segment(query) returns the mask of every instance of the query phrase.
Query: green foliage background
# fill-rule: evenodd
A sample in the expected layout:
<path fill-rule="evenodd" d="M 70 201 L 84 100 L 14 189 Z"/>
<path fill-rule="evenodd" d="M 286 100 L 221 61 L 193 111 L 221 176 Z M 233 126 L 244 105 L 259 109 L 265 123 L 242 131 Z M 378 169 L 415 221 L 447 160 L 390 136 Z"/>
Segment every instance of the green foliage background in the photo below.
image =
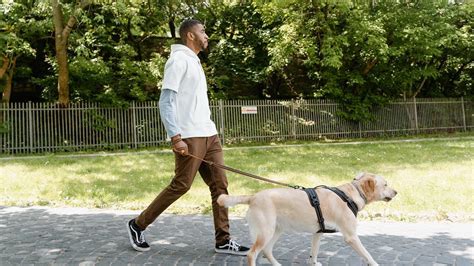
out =
<path fill-rule="evenodd" d="M 176 42 L 176 29 L 183 18 L 194 17 L 204 22 L 211 40 L 209 50 L 201 55 L 207 75 L 211 97 L 217 99 L 250 99 L 327 98 L 336 100 L 344 106 L 342 115 L 351 121 L 368 120 L 372 110 L 395 98 L 430 97 L 472 97 L 474 73 L 474 5 L 467 1 L 305 1 L 301 0 L 255 1 L 210 0 L 204 1 L 160 0 L 156 1 L 144 0 L 93 1 L 82 11 L 69 39 L 69 57 L 71 96 L 72 101 L 96 101 L 119 105 L 132 101 L 158 100 L 163 67 L 169 52 L 169 45 Z M 0 58 L 18 56 L 13 85 L 13 100 L 55 101 L 57 97 L 57 68 L 54 56 L 54 37 L 50 1 L 40 0 L 18 1 L 2 0 L 0 7 Z M 61 2 L 66 17 L 70 15 L 76 3 L 71 0 Z"/>

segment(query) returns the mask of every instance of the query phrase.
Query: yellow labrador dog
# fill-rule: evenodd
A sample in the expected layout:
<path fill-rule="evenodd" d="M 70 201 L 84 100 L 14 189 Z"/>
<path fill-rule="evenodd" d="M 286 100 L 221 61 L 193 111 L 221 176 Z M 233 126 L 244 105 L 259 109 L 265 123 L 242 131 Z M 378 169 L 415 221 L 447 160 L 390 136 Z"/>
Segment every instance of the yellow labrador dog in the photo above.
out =
<path fill-rule="evenodd" d="M 229 207 L 238 204 L 248 204 L 247 220 L 253 244 L 247 256 L 249 265 L 256 265 L 256 259 L 262 250 L 267 259 L 274 265 L 280 265 L 277 260 L 273 257 L 272 250 L 275 243 L 284 231 L 313 232 L 311 255 L 311 264 L 320 265 L 317 260 L 322 227 L 334 229 L 341 232 L 346 242 L 371 265 L 378 265 L 362 244 L 356 232 L 357 221 L 355 215 L 357 211 L 352 211 L 347 203 L 334 192 L 325 187 L 316 187 L 316 192 L 319 199 L 321 213 L 324 221 L 321 226 L 318 222 L 317 213 L 311 203 L 308 196 L 304 190 L 287 188 L 279 188 L 264 190 L 252 196 L 238 196 L 220 195 L 217 202 L 222 206 Z M 352 182 L 336 187 L 341 191 L 356 205 L 356 209 L 361 210 L 369 203 L 376 201 L 390 201 L 397 193 L 394 189 L 390 188 L 383 177 L 367 173 L 361 173 Z"/>

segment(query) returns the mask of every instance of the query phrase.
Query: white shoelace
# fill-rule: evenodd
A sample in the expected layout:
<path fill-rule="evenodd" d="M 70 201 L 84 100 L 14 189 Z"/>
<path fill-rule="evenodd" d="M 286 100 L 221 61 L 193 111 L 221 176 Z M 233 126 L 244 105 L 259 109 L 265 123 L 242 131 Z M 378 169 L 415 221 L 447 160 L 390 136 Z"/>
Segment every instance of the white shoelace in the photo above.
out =
<path fill-rule="evenodd" d="M 142 243 L 146 242 L 144 234 L 144 232 L 141 232 L 139 235 L 139 239 L 140 243 Z"/>
<path fill-rule="evenodd" d="M 235 241 L 231 239 L 228 244 L 229 245 L 229 249 L 235 251 L 239 251 L 240 245 L 235 242 Z"/>

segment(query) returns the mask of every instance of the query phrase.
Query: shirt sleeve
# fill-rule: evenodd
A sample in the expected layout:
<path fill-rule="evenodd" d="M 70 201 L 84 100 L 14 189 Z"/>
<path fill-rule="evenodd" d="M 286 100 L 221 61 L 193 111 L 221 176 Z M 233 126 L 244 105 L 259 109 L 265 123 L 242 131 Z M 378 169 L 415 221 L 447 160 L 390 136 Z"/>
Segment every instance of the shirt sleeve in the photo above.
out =
<path fill-rule="evenodd" d="M 177 124 L 176 119 L 177 114 L 176 113 L 176 104 L 177 92 L 166 88 L 167 89 L 162 89 L 159 101 L 159 105 L 160 115 L 162 121 L 169 137 L 172 137 L 180 133 L 180 130 Z"/>
<path fill-rule="evenodd" d="M 187 65 L 185 60 L 179 60 L 179 58 L 173 57 L 175 58 L 171 58 L 166 62 L 164 71 L 164 75 L 162 83 L 162 88 L 178 92 L 180 84 L 185 74 L 187 69 Z"/>

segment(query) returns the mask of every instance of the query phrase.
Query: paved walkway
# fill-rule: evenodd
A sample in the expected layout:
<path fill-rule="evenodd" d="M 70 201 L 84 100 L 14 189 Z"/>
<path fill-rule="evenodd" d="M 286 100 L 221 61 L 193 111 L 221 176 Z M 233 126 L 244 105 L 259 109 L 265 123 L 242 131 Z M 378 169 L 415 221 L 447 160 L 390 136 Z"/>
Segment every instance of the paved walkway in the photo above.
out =
<path fill-rule="evenodd" d="M 0 265 L 34 264 L 39 265 L 177 265 L 246 265 L 246 257 L 221 255 L 213 253 L 213 230 L 211 217 L 198 215 L 189 216 L 163 215 L 147 230 L 147 237 L 152 249 L 144 254 L 131 249 L 125 229 L 126 221 L 135 216 L 138 212 L 67 208 L 63 209 L 35 207 L 28 208 L 0 207 Z M 407 223 L 359 222 L 359 234 L 363 243 L 378 263 L 382 265 L 474 265 L 474 243 L 473 224 L 433 223 Z M 310 247 L 310 234 L 294 233 L 283 235 L 275 247 L 274 256 L 284 265 L 307 265 Z M 340 234 L 327 235 L 323 236 L 319 261 L 324 265 L 363 265 L 362 261 L 351 248 L 345 244 Z M 234 238 L 243 244 L 249 245 L 248 230 L 244 218 L 232 218 L 231 229 Z M 260 264 L 270 264 L 266 260 L 262 259 Z"/>

